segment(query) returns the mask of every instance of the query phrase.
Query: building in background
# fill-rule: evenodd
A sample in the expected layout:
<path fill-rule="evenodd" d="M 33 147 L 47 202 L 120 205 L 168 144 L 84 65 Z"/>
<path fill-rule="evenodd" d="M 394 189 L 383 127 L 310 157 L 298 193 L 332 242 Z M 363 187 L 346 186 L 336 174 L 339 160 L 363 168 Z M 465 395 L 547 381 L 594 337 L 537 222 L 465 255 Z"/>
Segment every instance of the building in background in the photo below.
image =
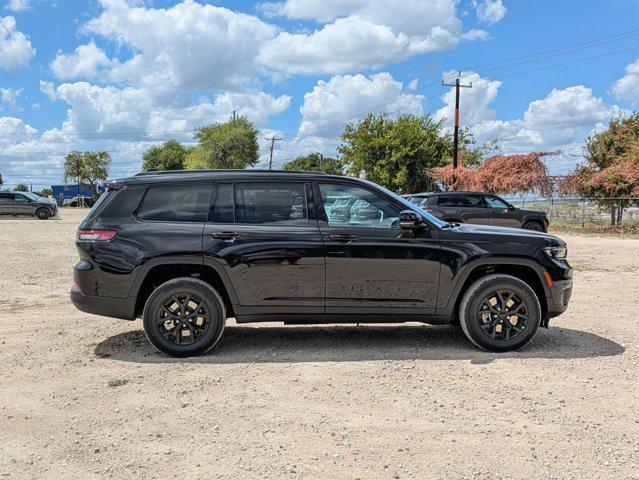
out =
<path fill-rule="evenodd" d="M 94 195 L 86 184 L 81 184 L 78 193 L 78 185 L 72 184 L 64 185 L 63 183 L 58 185 L 51 185 L 52 196 L 60 207 L 65 199 L 71 199 L 76 197 L 79 195 L 93 199 Z M 102 192 L 103 188 L 98 185 L 98 191 Z"/>

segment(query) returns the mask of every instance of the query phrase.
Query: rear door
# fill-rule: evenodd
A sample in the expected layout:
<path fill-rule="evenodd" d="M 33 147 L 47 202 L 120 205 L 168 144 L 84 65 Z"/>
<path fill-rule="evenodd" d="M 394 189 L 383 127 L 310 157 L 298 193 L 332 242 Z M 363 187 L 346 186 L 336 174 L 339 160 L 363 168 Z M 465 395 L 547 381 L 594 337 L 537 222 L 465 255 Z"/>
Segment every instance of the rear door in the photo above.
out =
<path fill-rule="evenodd" d="M 0 192 L 0 214 L 10 214 L 12 210 L 13 206 L 13 194 L 6 192 Z"/>
<path fill-rule="evenodd" d="M 399 228 L 399 212 L 407 208 L 375 190 L 359 184 L 344 183 L 337 181 L 318 181 L 314 186 L 314 193 L 319 205 L 319 222 L 326 253 L 326 314 L 428 314 L 434 312 L 439 280 L 439 243 L 434 231 L 426 229 L 417 233 Z M 356 199 L 348 202 L 348 210 L 332 208 L 342 198 Z"/>
<path fill-rule="evenodd" d="M 310 183 L 303 181 L 273 181 L 218 183 L 212 208 L 204 232 L 205 262 L 224 269 L 231 282 L 239 303 L 235 313 L 242 314 L 312 313 L 319 314 L 324 313 L 325 264 L 323 246 L 312 201 L 312 193 Z"/>

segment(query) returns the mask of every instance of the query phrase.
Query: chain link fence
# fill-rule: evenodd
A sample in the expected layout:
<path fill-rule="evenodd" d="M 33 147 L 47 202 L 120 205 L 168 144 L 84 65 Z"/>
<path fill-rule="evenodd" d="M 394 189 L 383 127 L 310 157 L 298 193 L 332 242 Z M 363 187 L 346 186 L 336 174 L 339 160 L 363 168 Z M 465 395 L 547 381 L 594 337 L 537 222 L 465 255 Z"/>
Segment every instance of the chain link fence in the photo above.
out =
<path fill-rule="evenodd" d="M 514 205 L 521 208 L 546 212 L 550 220 L 551 228 L 606 227 L 613 226 L 639 228 L 639 198 L 574 198 L 552 197 L 552 198 L 528 199 L 523 198 L 508 200 Z"/>

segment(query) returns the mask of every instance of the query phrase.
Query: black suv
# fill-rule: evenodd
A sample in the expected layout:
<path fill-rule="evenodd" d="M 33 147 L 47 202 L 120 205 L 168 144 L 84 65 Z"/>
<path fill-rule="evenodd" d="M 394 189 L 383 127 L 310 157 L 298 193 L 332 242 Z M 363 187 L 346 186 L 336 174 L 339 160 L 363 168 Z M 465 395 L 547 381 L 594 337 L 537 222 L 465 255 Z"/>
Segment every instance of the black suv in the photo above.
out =
<path fill-rule="evenodd" d="M 16 216 L 21 215 L 34 216 L 42 220 L 46 220 L 58 214 L 58 208 L 55 200 L 42 197 L 30 192 L 20 192 L 4 191 L 0 193 L 0 215 L 11 215 Z"/>
<path fill-rule="evenodd" d="M 81 311 L 129 320 L 142 316 L 145 331 L 153 346 L 174 357 L 204 354 L 220 339 L 227 317 L 234 317 L 238 323 L 276 321 L 292 324 L 391 322 L 417 321 L 434 324 L 460 323 L 467 337 L 478 346 L 495 352 L 516 349 L 529 342 L 539 327 L 566 310 L 572 288 L 572 270 L 566 260 L 566 244 L 555 236 L 516 229 L 446 223 L 384 188 L 366 181 L 314 172 L 215 171 L 151 172 L 107 183 L 107 189 L 79 227 L 76 243 L 81 260 L 74 267 L 73 303 Z"/>
<path fill-rule="evenodd" d="M 444 221 L 522 228 L 529 230 L 546 232 L 549 222 L 546 212 L 539 211 L 519 209 L 497 196 L 479 192 L 442 192 L 440 193 L 424 193 L 404 195 L 409 201 Z"/>

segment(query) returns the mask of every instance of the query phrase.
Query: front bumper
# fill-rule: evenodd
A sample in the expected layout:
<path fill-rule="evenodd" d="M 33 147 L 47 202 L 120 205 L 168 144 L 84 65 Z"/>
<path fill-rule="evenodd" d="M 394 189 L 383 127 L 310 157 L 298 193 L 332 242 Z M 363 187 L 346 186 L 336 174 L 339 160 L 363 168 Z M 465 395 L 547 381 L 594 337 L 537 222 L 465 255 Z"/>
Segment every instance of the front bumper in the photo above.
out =
<path fill-rule="evenodd" d="M 117 298 L 92 295 L 86 295 L 74 287 L 70 293 L 71 300 L 76 308 L 83 312 L 98 315 L 128 320 L 136 319 L 134 314 L 135 302 L 135 298 Z"/>

